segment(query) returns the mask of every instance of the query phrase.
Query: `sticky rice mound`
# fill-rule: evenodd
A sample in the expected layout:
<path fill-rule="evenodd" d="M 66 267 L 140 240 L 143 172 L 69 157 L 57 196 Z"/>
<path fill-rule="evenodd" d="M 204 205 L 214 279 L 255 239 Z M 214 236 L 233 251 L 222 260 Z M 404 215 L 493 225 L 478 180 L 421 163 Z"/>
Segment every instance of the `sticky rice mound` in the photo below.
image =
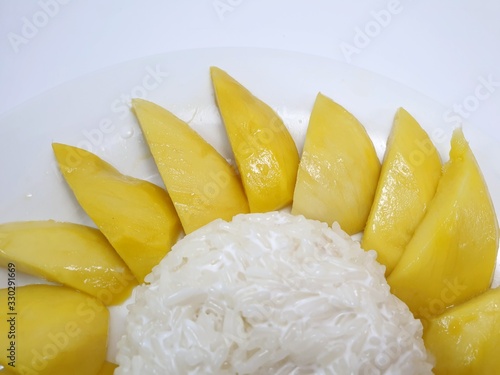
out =
<path fill-rule="evenodd" d="M 376 252 L 364 250 L 335 224 L 330 228 L 326 224 L 281 212 L 235 216 L 232 222 L 217 220 L 190 234 L 176 244 L 170 252 L 147 278 L 148 284 L 138 287 L 126 321 L 125 333 L 119 343 L 117 359 L 119 366 L 115 373 L 119 375 L 178 374 L 395 374 L 431 374 L 432 367 L 422 340 L 422 325 L 413 316 L 405 304 L 392 294 L 384 277 L 384 267 L 376 262 Z"/>

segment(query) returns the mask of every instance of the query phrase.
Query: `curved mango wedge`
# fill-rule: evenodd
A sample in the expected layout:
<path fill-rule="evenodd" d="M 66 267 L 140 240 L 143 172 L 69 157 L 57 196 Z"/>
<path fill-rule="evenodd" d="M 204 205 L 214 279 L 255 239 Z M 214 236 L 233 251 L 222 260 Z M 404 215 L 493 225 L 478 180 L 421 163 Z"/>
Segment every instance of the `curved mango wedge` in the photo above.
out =
<path fill-rule="evenodd" d="M 425 325 L 423 336 L 426 348 L 435 356 L 436 362 L 433 372 L 437 375 L 451 374 L 455 375 L 478 374 L 497 374 L 500 367 L 500 358 L 498 351 L 500 344 L 500 288 L 495 288 L 487 291 L 481 295 L 459 305 L 446 310 L 443 314 L 433 318 Z"/>
<path fill-rule="evenodd" d="M 63 375 L 97 375 L 106 357 L 109 314 L 105 306 L 98 300 L 85 294 L 63 286 L 39 285 L 15 287 L 15 293 L 10 289 L 0 289 L 0 313 L 3 318 L 0 321 L 0 345 L 9 354 L 0 356 L 0 364 L 14 374 Z M 13 305 L 7 302 L 14 301 Z M 7 297 L 13 297 L 12 301 Z"/>
<path fill-rule="evenodd" d="M 335 220 L 339 223 L 343 230 L 352 235 L 363 230 L 374 198 L 380 171 L 380 162 L 377 156 L 374 146 L 365 129 L 354 116 L 341 106 L 320 93 L 317 97 L 310 118 L 299 168 L 293 201 L 292 214 L 301 214 L 308 218 L 322 221 L 331 225 Z"/>
<path fill-rule="evenodd" d="M 266 212 L 283 208 L 292 202 L 299 160 L 298 152 L 293 139 L 279 116 L 266 104 L 256 97 L 224 71 L 212 66 L 210 70 L 217 102 L 236 161 L 248 200 L 251 212 Z"/>
<path fill-rule="evenodd" d="M 108 163 L 88 151 L 67 145 L 54 143 L 53 147 L 58 163 L 63 175 L 81 206 L 95 223 L 131 270 L 139 282 L 143 282 L 145 277 L 163 258 L 177 240 L 181 230 L 181 225 L 169 196 L 165 190 L 147 181 L 123 175 Z"/>
<path fill-rule="evenodd" d="M 137 281 L 127 266 L 99 230 L 78 224 L 49 221 L 34 221 L 9 223 L 0 225 L 0 266 L 7 268 L 9 263 L 13 263 L 18 271 L 37 276 L 72 287 L 95 297 L 107 304 L 117 304 L 124 301 L 130 294 L 133 287 L 137 286 Z"/>
<path fill-rule="evenodd" d="M 208 143 L 186 123 L 175 116 L 167 110 L 153 103 L 140 99 L 132 100 L 134 110 L 162 178 L 172 199 L 184 229 L 187 234 L 218 218 L 230 221 L 237 213 L 248 213 L 248 203 L 240 180 L 232 166 Z"/>
<path fill-rule="evenodd" d="M 393 271 L 388 278 L 388 282 L 394 294 L 407 304 L 416 317 L 427 319 L 444 311 L 447 307 L 458 304 L 488 289 L 492 280 L 497 255 L 499 231 L 495 211 L 487 187 L 475 158 L 463 134 L 461 129 L 455 129 L 451 143 L 450 159 L 445 165 L 434 197 L 431 201 L 427 211 Z"/>
<path fill-rule="evenodd" d="M 441 173 L 441 163 L 439 155 L 428 135 L 411 115 L 401 107 L 396 114 L 391 132 L 389 137 L 375 196 L 362 239 L 362 247 L 367 250 L 374 249 L 378 252 L 377 261 L 386 266 L 386 276 L 393 270 L 422 218 L 432 197 L 434 196 Z"/>

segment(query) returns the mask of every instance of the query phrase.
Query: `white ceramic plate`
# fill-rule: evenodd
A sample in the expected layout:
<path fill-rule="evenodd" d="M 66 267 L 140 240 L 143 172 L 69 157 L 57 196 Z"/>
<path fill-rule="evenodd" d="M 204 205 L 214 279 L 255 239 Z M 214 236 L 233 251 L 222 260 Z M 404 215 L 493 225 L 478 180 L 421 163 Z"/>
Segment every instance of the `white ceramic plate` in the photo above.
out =
<path fill-rule="evenodd" d="M 321 92 L 335 100 L 352 112 L 365 125 L 381 158 L 397 107 L 406 108 L 429 133 L 442 155 L 443 160 L 447 160 L 451 133 L 455 125 L 444 121 L 445 108 L 415 91 L 381 76 L 332 60 L 291 52 L 246 48 L 223 48 L 181 51 L 148 57 L 105 69 L 58 87 L 22 105 L 0 119 L 0 223 L 10 221 L 52 219 L 93 225 L 77 203 L 57 169 L 51 147 L 53 140 L 89 149 L 115 166 L 123 173 L 163 185 L 135 119 L 129 109 L 130 97 L 144 97 L 167 108 L 186 121 L 227 158 L 231 158 L 231 151 L 216 108 L 209 76 L 209 67 L 215 65 L 227 71 L 260 98 L 277 110 L 289 128 L 299 148 L 302 146 L 310 112 L 317 93 Z M 500 150 L 493 140 L 464 125 L 464 132 L 479 162 L 489 187 L 497 212 L 500 207 Z M 109 359 L 114 358 L 115 344 L 121 332 L 124 308 L 114 308 L 112 314 Z M 36 281 L 36 279 L 18 275 L 18 285 Z M 0 272 L 0 283 L 5 284 L 7 277 Z M 495 284 L 500 280 L 497 274 Z"/>

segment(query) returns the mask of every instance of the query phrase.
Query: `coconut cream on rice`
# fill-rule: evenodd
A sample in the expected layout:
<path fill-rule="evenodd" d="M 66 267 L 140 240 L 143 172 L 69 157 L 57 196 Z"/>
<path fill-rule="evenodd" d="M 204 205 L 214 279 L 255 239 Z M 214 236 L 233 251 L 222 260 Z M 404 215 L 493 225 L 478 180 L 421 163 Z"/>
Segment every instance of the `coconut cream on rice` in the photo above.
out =
<path fill-rule="evenodd" d="M 120 341 L 117 359 L 119 366 L 115 373 L 119 375 L 177 374 L 431 374 L 432 365 L 423 343 L 421 322 L 413 317 L 407 306 L 392 294 L 384 277 L 384 267 L 377 263 L 375 251 L 365 251 L 335 224 L 330 228 L 326 224 L 281 212 L 239 215 L 229 222 L 217 220 L 190 234 L 178 242 L 147 278 L 149 284 L 138 287 L 127 318 L 125 334 Z"/>

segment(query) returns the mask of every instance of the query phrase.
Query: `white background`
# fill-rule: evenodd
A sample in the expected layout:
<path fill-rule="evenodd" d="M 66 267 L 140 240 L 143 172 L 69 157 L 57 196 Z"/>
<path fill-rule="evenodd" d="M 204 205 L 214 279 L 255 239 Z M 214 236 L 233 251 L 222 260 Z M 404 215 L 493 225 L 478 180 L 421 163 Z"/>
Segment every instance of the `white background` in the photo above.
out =
<path fill-rule="evenodd" d="M 500 3 L 496 0 L 442 0 L 438 2 L 429 0 L 393 0 L 359 1 L 321 0 L 312 1 L 286 0 L 150 0 L 144 1 L 122 0 L 37 0 L 12 1 L 0 0 L 0 117 L 15 107 L 53 87 L 99 69 L 137 58 L 174 50 L 223 46 L 248 46 L 299 51 L 343 61 L 386 76 L 417 90 L 434 99 L 450 109 L 449 116 L 457 112 L 470 124 L 500 139 L 499 125 L 500 121 Z"/>

